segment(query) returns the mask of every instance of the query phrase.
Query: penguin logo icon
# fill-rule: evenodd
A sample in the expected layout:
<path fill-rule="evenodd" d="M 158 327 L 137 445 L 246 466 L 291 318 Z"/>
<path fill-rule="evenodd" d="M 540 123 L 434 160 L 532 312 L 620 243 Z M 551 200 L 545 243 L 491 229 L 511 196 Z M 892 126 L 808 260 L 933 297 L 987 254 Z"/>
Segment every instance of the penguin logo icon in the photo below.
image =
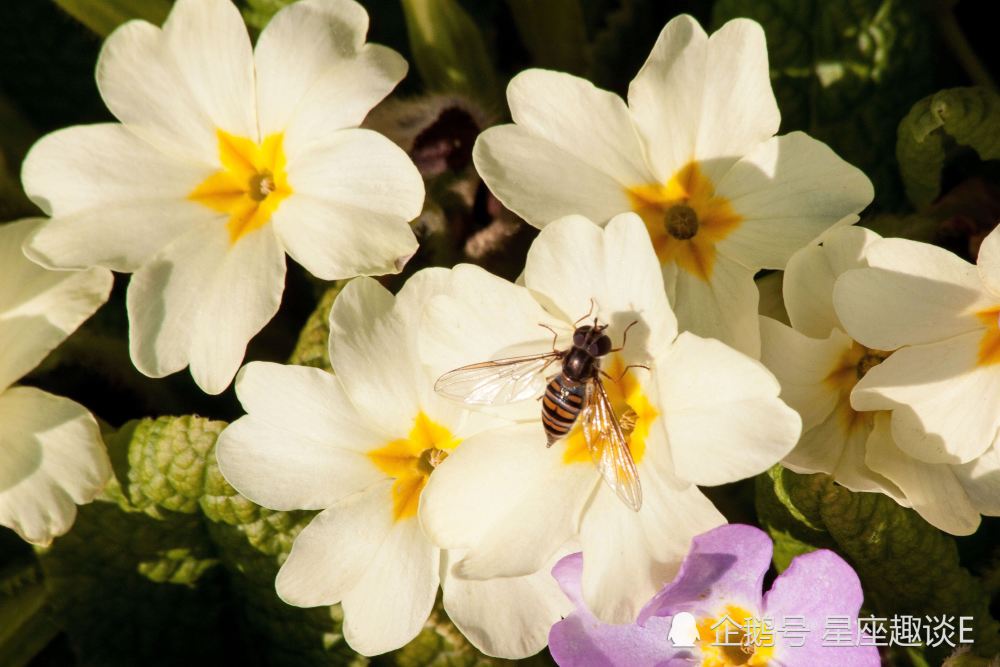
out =
<path fill-rule="evenodd" d="M 694 616 L 688 612 L 680 612 L 673 616 L 668 636 L 668 638 L 674 647 L 681 648 L 693 648 L 700 639 Z"/>

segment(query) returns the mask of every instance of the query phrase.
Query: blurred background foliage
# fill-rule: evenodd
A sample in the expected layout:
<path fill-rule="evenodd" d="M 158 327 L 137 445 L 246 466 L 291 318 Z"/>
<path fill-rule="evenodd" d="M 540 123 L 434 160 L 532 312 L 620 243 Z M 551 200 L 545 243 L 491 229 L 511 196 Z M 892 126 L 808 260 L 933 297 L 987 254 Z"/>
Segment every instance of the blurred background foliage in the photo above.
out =
<path fill-rule="evenodd" d="M 518 274 L 533 232 L 485 191 L 470 162 L 471 148 L 479 129 L 508 119 L 503 89 L 511 76 L 531 65 L 569 71 L 623 95 L 666 21 L 689 12 L 710 30 L 739 15 L 759 20 L 767 33 L 773 84 L 782 114 L 781 131 L 805 130 L 869 173 L 877 195 L 861 222 L 882 233 L 934 242 L 974 261 L 980 241 L 1000 220 L 1000 103 L 990 2 L 933 0 L 361 0 L 371 16 L 370 39 L 400 51 L 413 65 L 394 98 L 373 111 L 366 124 L 385 133 L 410 153 L 427 180 L 428 204 L 414 225 L 423 245 L 402 276 L 384 279 L 391 289 L 422 266 L 473 261 L 511 279 Z M 476 653 L 438 608 L 417 640 L 399 651 L 368 660 L 352 653 L 341 639 L 338 607 L 304 610 L 286 606 L 273 593 L 273 576 L 310 514 L 272 512 L 243 499 L 220 476 L 214 460 L 215 437 L 241 411 L 231 389 L 216 398 L 200 393 L 186 372 L 158 381 L 139 375 L 128 359 L 123 276 L 118 276 L 111 301 L 24 381 L 81 401 L 102 421 L 117 477 L 98 502 L 83 508 L 72 532 L 37 553 L 0 527 L 0 665 L 308 664 L 313 665 L 482 665 L 502 663 Z M 886 665 L 982 665 L 999 650 L 1000 520 L 989 517 L 972 537 L 950 538 L 882 496 L 849 493 L 821 475 L 801 476 L 777 468 L 757 479 L 705 490 L 729 519 L 764 526 L 776 540 L 775 572 L 794 556 L 817 547 L 833 548 L 855 565 L 866 589 L 865 613 L 976 615 L 974 653 L 949 658 L 946 650 L 885 651 Z M 26 151 L 40 135 L 64 126 L 113 120 L 99 98 L 92 72 L 103 37 L 124 21 L 136 18 L 161 23 L 172 0 L 34 0 L 3 4 L 0 38 L 0 222 L 39 213 L 21 192 L 17 174 Z M 278 360 L 328 368 L 326 317 L 340 286 L 319 281 L 290 265 L 281 311 L 248 348 L 247 359 Z M 290 0 L 238 0 L 253 36 Z M 780 275 L 762 276 L 762 304 L 780 283 Z M 552 664 L 545 652 L 525 663 Z"/>

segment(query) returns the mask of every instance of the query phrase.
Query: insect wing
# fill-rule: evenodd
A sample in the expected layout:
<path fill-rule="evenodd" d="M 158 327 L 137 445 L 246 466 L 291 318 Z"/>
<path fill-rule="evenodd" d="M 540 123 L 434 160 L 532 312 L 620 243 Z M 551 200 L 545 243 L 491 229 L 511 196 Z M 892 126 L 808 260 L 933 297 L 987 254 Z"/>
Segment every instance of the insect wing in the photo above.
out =
<path fill-rule="evenodd" d="M 553 362 L 562 357 L 561 352 L 550 352 L 543 354 L 508 358 L 471 364 L 445 373 L 435 383 L 435 391 L 449 398 L 476 405 L 499 405 L 537 397 L 544 387 L 544 372 Z"/>
<path fill-rule="evenodd" d="M 640 509 L 642 502 L 642 494 L 638 473 L 627 442 L 618 420 L 615 415 L 609 398 L 600 379 L 596 378 L 588 382 L 584 406 L 581 416 L 583 433 L 593 460 L 604 480 L 627 506 L 636 511 Z"/>

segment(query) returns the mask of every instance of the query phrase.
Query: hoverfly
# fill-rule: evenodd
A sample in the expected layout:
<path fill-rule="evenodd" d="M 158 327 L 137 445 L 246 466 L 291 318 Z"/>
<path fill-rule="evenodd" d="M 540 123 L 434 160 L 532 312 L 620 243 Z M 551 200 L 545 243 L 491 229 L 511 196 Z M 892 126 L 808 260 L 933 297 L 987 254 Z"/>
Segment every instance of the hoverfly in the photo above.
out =
<path fill-rule="evenodd" d="M 606 374 L 600 367 L 600 358 L 624 348 L 628 331 L 636 322 L 626 327 L 621 347 L 613 349 L 610 337 L 604 333 L 608 326 L 595 317 L 593 324 L 575 327 L 571 349 L 556 350 L 554 337 L 552 352 L 479 362 L 452 370 L 439 377 L 434 387 L 437 392 L 449 398 L 476 405 L 498 405 L 537 397 L 545 380 L 545 388 L 542 397 L 542 421 L 549 447 L 568 434 L 578 419 L 592 460 L 605 481 L 628 507 L 638 512 L 642 503 L 641 486 L 622 423 L 616 416 L 601 377 Z M 560 372 L 544 378 L 545 371 L 556 361 L 562 362 Z M 634 426 L 634 414 L 622 417 L 628 429 Z M 589 313 L 576 323 L 589 317 Z"/>

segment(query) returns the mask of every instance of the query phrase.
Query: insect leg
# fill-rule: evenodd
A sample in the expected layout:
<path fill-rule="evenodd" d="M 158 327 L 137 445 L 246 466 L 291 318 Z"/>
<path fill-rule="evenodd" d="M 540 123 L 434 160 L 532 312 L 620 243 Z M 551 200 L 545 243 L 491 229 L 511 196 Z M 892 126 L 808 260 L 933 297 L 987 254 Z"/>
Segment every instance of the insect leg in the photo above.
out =
<path fill-rule="evenodd" d="M 590 300 L 590 306 L 587 313 L 573 323 L 575 329 L 579 323 L 589 318 L 593 312 L 595 307 L 596 303 L 593 297 Z"/>
<path fill-rule="evenodd" d="M 556 347 L 556 343 L 558 338 L 558 333 L 548 325 L 541 323 L 538 324 L 549 331 L 553 334 L 552 347 L 552 351 L 554 352 L 558 351 Z"/>
<path fill-rule="evenodd" d="M 621 350 L 625 347 L 627 340 L 627 336 L 629 331 L 632 327 L 638 323 L 638 320 L 635 320 L 628 325 L 623 333 L 623 341 L 620 347 L 614 348 L 608 352 L 616 352 Z"/>

